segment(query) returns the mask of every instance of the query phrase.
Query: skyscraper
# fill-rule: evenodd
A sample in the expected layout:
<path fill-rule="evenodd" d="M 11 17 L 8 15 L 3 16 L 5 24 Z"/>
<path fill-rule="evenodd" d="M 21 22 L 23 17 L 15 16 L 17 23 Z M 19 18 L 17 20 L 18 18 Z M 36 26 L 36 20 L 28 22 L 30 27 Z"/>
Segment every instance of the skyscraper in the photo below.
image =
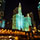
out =
<path fill-rule="evenodd" d="M 13 15 L 12 22 L 12 29 L 16 29 L 21 30 L 22 29 L 24 31 L 28 31 L 29 30 L 29 26 L 32 26 L 31 19 L 31 18 L 28 13 L 26 17 L 23 16 L 25 15 L 22 15 L 22 10 L 21 3 L 19 3 L 18 9 L 18 13 L 17 14 Z"/>
<path fill-rule="evenodd" d="M 24 25 L 24 15 L 22 15 L 21 3 L 19 3 L 18 10 L 18 14 L 16 14 L 16 28 L 19 30 L 23 29 Z"/>

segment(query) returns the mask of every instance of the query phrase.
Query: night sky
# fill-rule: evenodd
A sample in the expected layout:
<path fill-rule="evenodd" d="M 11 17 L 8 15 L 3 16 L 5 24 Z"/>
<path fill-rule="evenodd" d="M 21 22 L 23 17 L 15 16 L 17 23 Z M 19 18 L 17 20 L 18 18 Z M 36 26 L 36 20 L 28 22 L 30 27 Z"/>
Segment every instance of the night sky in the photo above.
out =
<path fill-rule="evenodd" d="M 10 20 L 11 19 L 13 14 L 13 10 L 17 7 L 18 7 L 19 2 L 21 2 L 22 6 L 22 12 L 25 17 L 27 13 L 31 11 L 33 12 L 35 18 L 34 18 L 37 23 L 39 19 L 38 18 L 38 13 L 37 15 L 38 11 L 37 9 L 38 3 L 38 1 L 36 0 L 6 0 L 5 7 L 5 14 L 4 18 L 7 20 Z"/>

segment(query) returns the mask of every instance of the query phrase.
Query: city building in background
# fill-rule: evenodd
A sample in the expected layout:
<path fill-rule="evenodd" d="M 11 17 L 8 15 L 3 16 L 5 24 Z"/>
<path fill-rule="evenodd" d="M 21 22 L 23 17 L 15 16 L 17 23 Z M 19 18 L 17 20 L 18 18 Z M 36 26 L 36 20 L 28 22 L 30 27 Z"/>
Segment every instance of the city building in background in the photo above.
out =
<path fill-rule="evenodd" d="M 0 17 L 0 28 L 5 28 L 5 19 L 4 21 L 2 14 Z M 0 12 L 0 14 L 1 14 L 1 13 Z"/>
<path fill-rule="evenodd" d="M 23 14 L 22 16 L 22 10 L 21 3 L 19 3 L 18 9 L 18 13 L 13 15 L 12 22 L 12 29 L 22 30 L 21 29 L 23 30 L 21 31 L 29 31 L 29 26 L 31 26 L 30 29 L 32 27 L 32 23 L 30 15 L 28 13 L 26 17 L 25 18 Z"/>
<path fill-rule="evenodd" d="M 4 28 L 5 26 L 5 20 L 3 19 L 5 7 L 5 0 L 0 0 L 0 28 Z"/>
<path fill-rule="evenodd" d="M 27 17 L 24 17 L 25 19 L 24 23 L 25 21 L 25 31 L 28 31 L 29 30 L 29 26 L 33 27 L 32 26 L 31 18 L 29 14 L 28 12 Z"/>
<path fill-rule="evenodd" d="M 7 1 L 3 0 L 0 0 L 0 12 L 3 16 L 4 14 L 5 6 L 5 2 Z"/>
<path fill-rule="evenodd" d="M 12 29 L 16 29 L 16 14 L 14 14 L 12 20 Z"/>
<path fill-rule="evenodd" d="M 39 18 L 40 20 L 40 1 L 38 4 L 38 10 Z"/>
<path fill-rule="evenodd" d="M 35 27 L 36 27 L 36 23 L 34 19 L 33 12 L 30 12 L 30 15 L 32 23 L 32 28 Z"/>

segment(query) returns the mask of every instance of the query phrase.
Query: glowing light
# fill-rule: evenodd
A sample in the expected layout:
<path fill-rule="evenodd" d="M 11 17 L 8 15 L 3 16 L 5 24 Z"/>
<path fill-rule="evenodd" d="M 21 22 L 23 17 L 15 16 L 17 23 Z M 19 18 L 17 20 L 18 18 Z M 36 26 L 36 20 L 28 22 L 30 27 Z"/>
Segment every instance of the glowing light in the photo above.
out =
<path fill-rule="evenodd" d="M 13 39 L 8 39 L 11 40 Z"/>
<path fill-rule="evenodd" d="M 28 36 L 28 33 L 25 34 Z"/>
<path fill-rule="evenodd" d="M 40 5 L 40 2 L 39 3 Z"/>
<path fill-rule="evenodd" d="M 4 30 L 3 28 L 2 31 Z"/>
<path fill-rule="evenodd" d="M 36 29 L 36 27 L 33 28 Z"/>
<path fill-rule="evenodd" d="M 18 40 L 18 37 L 15 37 L 15 40 Z"/>
<path fill-rule="evenodd" d="M 37 31 L 40 32 L 40 30 Z"/>
<path fill-rule="evenodd" d="M 12 36 L 9 36 L 10 39 Z"/>
<path fill-rule="evenodd" d="M 33 33 L 35 33 L 35 30 L 33 30 Z"/>

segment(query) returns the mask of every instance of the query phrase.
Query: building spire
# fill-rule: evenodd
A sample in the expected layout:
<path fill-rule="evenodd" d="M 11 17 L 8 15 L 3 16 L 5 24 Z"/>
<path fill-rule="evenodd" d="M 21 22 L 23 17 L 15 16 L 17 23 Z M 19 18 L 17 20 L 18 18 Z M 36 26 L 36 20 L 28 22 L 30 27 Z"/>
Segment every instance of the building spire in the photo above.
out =
<path fill-rule="evenodd" d="M 21 14 L 22 14 L 21 7 L 21 3 L 19 3 L 18 9 L 18 13 Z"/>
<path fill-rule="evenodd" d="M 19 3 L 19 7 L 21 7 L 21 3 Z"/>

